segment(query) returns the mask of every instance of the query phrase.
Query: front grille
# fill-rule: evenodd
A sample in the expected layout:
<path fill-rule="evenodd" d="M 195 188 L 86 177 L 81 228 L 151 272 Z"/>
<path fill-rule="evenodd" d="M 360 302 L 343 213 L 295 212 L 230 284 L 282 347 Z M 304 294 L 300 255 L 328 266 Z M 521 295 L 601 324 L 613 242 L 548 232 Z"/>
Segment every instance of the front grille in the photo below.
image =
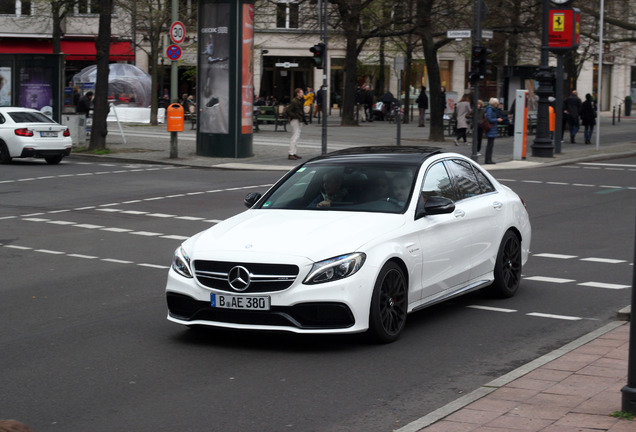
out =
<path fill-rule="evenodd" d="M 229 278 L 229 274 L 232 269 L 236 267 L 243 267 L 249 272 L 250 278 L 250 282 L 248 287 L 240 292 L 245 293 L 254 293 L 273 292 L 285 290 L 292 285 L 299 273 L 299 269 L 297 265 L 278 264 L 244 263 L 216 261 L 194 260 L 195 276 L 198 282 L 207 287 L 227 292 L 238 292 L 230 285 Z"/>
<path fill-rule="evenodd" d="M 186 295 L 168 292 L 167 297 L 167 302 L 170 315 L 176 318 L 187 321 L 193 321 L 197 320 L 249 325 L 290 326 L 302 329 L 328 329 L 347 328 L 353 326 L 355 322 L 353 315 L 347 305 L 340 303 L 303 303 L 292 306 L 274 306 L 268 311 L 252 311 L 212 308 L 210 302 L 198 301 Z"/>

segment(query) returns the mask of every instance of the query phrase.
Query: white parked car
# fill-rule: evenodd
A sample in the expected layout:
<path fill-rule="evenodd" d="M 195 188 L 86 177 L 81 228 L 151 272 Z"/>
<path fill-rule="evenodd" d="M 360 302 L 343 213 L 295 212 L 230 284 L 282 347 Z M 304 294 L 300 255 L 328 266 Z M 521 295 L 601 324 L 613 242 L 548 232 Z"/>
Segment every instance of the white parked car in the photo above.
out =
<path fill-rule="evenodd" d="M 408 313 L 474 290 L 503 298 L 514 296 L 520 284 L 522 266 L 528 258 L 531 228 L 525 205 L 517 195 L 467 157 L 433 148 L 396 146 L 353 148 L 315 158 L 295 168 L 263 195 L 251 193 L 245 199 L 248 210 L 188 239 L 176 250 L 166 286 L 168 320 L 188 326 L 212 326 L 239 329 L 288 331 L 298 333 L 351 333 L 368 331 L 377 341 L 390 342 L 398 338 L 404 327 Z"/>
<path fill-rule="evenodd" d="M 72 147 L 72 141 L 69 129 L 65 126 L 59 124 L 39 111 L 34 109 L 17 107 L 0 107 L 0 163 L 6 164 L 11 162 L 12 158 L 26 158 L 30 157 L 43 158 L 50 164 L 58 164 L 66 156 L 70 155 Z"/>

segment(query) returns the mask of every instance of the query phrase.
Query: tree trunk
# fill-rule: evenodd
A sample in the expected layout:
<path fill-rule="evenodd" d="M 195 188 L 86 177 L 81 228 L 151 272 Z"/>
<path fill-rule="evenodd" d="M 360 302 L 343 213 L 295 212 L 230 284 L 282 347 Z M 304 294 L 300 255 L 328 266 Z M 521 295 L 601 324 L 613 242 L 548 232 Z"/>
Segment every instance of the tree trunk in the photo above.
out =
<path fill-rule="evenodd" d="M 98 34 L 96 44 L 97 73 L 96 80 L 94 103 L 93 119 L 89 149 L 92 150 L 101 150 L 106 148 L 107 122 L 107 116 L 109 111 L 108 96 L 109 58 L 111 31 L 111 20 L 113 4 L 113 0 L 100 0 L 100 9 Z"/>
<path fill-rule="evenodd" d="M 347 55 L 345 61 L 345 78 L 344 93 L 342 99 L 343 103 L 341 109 L 341 125 L 343 126 L 358 125 L 357 121 L 354 115 L 355 93 L 357 86 L 357 55 L 355 55 L 357 48 L 357 35 L 353 33 L 347 33 L 346 46 Z"/>
<path fill-rule="evenodd" d="M 430 96 L 429 100 L 430 122 L 430 126 L 429 139 L 433 141 L 444 141 L 443 114 L 445 103 L 442 98 L 441 87 L 441 80 L 438 60 L 437 57 L 437 49 L 432 31 L 433 27 L 431 20 L 433 5 L 436 0 L 417 0 L 417 32 L 420 36 L 422 41 L 429 82 L 429 90 Z"/>

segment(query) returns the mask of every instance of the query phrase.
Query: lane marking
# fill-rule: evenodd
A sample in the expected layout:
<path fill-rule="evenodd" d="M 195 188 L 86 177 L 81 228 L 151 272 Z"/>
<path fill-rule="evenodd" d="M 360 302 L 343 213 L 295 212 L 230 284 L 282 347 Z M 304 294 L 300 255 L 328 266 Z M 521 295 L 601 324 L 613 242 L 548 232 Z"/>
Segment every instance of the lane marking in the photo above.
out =
<path fill-rule="evenodd" d="M 527 277 L 523 279 L 528 280 L 542 282 L 557 283 L 559 284 L 575 282 L 577 281 L 570 279 L 555 278 L 551 277 L 537 276 L 533 276 L 531 277 Z"/>
<path fill-rule="evenodd" d="M 486 306 L 474 305 L 469 305 L 468 308 L 483 310 L 488 311 L 499 312 L 506 313 L 510 313 L 519 312 L 516 310 L 512 309 L 498 308 Z"/>
<path fill-rule="evenodd" d="M 551 314 L 547 314 L 535 312 L 526 314 L 528 316 L 556 319 L 562 320 L 575 321 L 581 320 L 584 318 L 570 316 L 560 315 Z"/>
<path fill-rule="evenodd" d="M 596 282 L 585 282 L 583 283 L 579 283 L 576 285 L 582 286 L 607 289 L 618 290 L 622 289 L 631 288 L 631 286 L 629 285 L 612 284 L 608 283 Z"/>

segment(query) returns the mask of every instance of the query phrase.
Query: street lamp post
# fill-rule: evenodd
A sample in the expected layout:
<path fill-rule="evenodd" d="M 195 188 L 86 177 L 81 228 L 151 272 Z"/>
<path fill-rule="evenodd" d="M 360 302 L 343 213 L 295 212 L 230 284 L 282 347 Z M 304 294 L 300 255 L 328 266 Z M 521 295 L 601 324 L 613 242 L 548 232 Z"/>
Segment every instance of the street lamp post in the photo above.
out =
<path fill-rule="evenodd" d="M 538 157 L 553 157 L 554 153 L 554 146 L 549 133 L 549 98 L 553 92 L 552 84 L 553 76 L 552 70 L 549 65 L 549 54 L 548 47 L 549 43 L 548 30 L 548 19 L 550 8 L 550 0 L 543 0 L 542 15 L 542 21 L 541 64 L 535 77 L 540 84 L 536 92 L 539 97 L 537 116 L 537 128 L 536 137 L 532 146 L 532 155 Z"/>

